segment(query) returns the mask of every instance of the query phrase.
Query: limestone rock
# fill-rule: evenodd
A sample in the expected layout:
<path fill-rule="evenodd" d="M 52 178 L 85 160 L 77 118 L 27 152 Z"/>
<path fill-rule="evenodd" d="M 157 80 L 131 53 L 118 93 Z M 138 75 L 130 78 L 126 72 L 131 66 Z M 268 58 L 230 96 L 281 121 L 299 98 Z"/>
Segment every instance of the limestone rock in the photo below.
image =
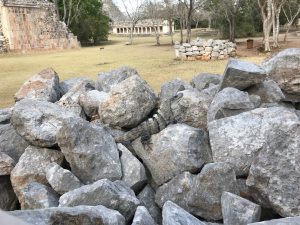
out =
<path fill-rule="evenodd" d="M 15 165 L 15 162 L 11 157 L 4 153 L 0 152 L 0 176 L 9 175 L 10 175 L 11 172 Z"/>
<path fill-rule="evenodd" d="M 8 212 L 0 211 L 0 216 L 2 224 L 17 225 L 31 225 L 15 217 L 8 214 Z"/>
<path fill-rule="evenodd" d="M 51 188 L 45 185 L 35 182 L 30 182 L 25 188 L 21 190 L 24 201 L 23 203 L 22 201 L 22 209 L 37 209 L 44 208 L 57 207 L 58 205 L 59 195 Z"/>
<path fill-rule="evenodd" d="M 260 83 L 264 80 L 265 80 L 266 76 L 265 70 L 261 67 L 255 64 L 247 62 L 245 62 L 235 59 L 230 59 L 227 65 L 227 67 L 224 73 L 220 89 L 221 90 L 227 87 L 233 87 L 240 90 L 243 90 L 253 85 Z"/>
<path fill-rule="evenodd" d="M 3 124 L 5 125 L 0 125 L 0 152 L 6 154 L 12 158 L 16 163 L 24 152 L 27 146 L 29 145 L 27 141 L 26 141 L 19 135 L 11 124 Z"/>
<path fill-rule="evenodd" d="M 122 181 L 127 184 L 127 186 L 134 190 L 136 192 L 140 191 L 146 183 L 147 182 L 147 178 L 145 169 L 142 163 L 122 144 L 118 144 L 118 148 L 121 152 L 121 156 L 120 158 L 123 172 Z"/>
<path fill-rule="evenodd" d="M 256 98 L 252 96 L 249 96 L 247 92 L 244 92 L 234 88 L 228 87 L 229 88 L 225 88 L 218 93 L 217 93 L 209 107 L 207 115 L 207 119 L 209 123 L 210 122 L 214 120 L 239 114 L 240 113 L 253 109 L 259 105 L 260 101 L 259 97 Z"/>
<path fill-rule="evenodd" d="M 156 222 L 158 224 L 162 223 L 161 222 L 162 214 L 161 216 L 161 211 L 157 204 L 155 202 L 155 192 L 151 187 L 150 185 L 147 185 L 138 195 L 137 197 L 142 205 L 146 207 L 151 216 Z"/>
<path fill-rule="evenodd" d="M 247 225 L 247 224 L 260 221 L 261 209 L 262 208 L 258 205 L 231 193 L 227 192 L 223 192 L 221 199 L 222 207 L 222 212 L 224 225 Z"/>
<path fill-rule="evenodd" d="M 12 124 L 18 133 L 26 140 L 34 145 L 42 147 L 51 147 L 57 144 L 56 137 L 58 131 L 61 127 L 63 121 L 67 118 L 71 118 L 76 116 L 70 113 L 69 113 L 57 105 L 52 103 L 43 101 L 29 99 L 25 99 L 16 103 L 11 120 Z"/>
<path fill-rule="evenodd" d="M 191 127 L 184 124 L 173 124 L 175 125 L 170 125 L 159 133 L 152 136 L 150 141 L 151 145 L 143 145 L 139 138 L 133 142 L 133 147 L 138 156 L 141 158 L 149 170 L 154 181 L 157 185 L 161 185 L 175 176 L 185 171 L 196 172 L 202 167 L 202 165 L 211 161 L 211 155 L 207 134 L 204 130 Z"/>
<path fill-rule="evenodd" d="M 134 217 L 132 224 L 133 225 L 156 225 L 155 221 L 153 219 L 146 208 L 143 206 L 138 206 L 136 211 Z"/>
<path fill-rule="evenodd" d="M 120 179 L 122 175 L 121 164 L 119 158 L 119 153 L 115 142 L 113 138 L 104 128 L 93 125 L 79 118 L 78 119 L 66 120 L 57 135 L 58 144 L 67 161 L 69 162 L 72 172 L 84 183 L 90 183 L 105 178 L 113 180 Z"/>
<path fill-rule="evenodd" d="M 298 217 L 289 217 L 280 219 L 276 219 L 267 221 L 260 222 L 248 224 L 249 225 L 299 225 L 300 223 L 300 216 L 296 216 Z"/>
<path fill-rule="evenodd" d="M 77 224 L 84 225 L 93 225 L 97 224 L 110 225 L 125 225 L 125 220 L 123 216 L 118 212 L 100 205 L 96 206 L 87 206 L 65 207 L 61 207 L 44 209 L 32 210 L 28 210 L 16 211 L 10 212 L 11 215 L 23 220 L 27 222 L 32 225 L 51 225 L 56 224 L 73 225 Z"/>
<path fill-rule="evenodd" d="M 0 109 L 0 125 L 5 124 L 6 124 L 10 123 L 10 119 L 12 115 L 13 109 L 14 108 L 7 108 L 3 109 Z"/>
<path fill-rule="evenodd" d="M 248 93 L 260 96 L 262 102 L 265 103 L 276 103 L 281 101 L 284 100 L 285 97 L 279 86 L 275 81 L 271 80 L 267 80 L 253 86 L 248 89 L 247 90 Z"/>
<path fill-rule="evenodd" d="M 221 82 L 222 76 L 218 74 L 202 73 L 196 76 L 192 79 L 191 84 L 192 86 L 200 91 L 207 88 L 212 84 L 218 85 Z"/>
<path fill-rule="evenodd" d="M 119 83 L 118 85 L 111 89 L 108 99 L 100 104 L 99 111 L 100 120 L 105 124 L 115 127 L 129 128 L 137 126 L 154 108 L 156 105 L 156 96 L 154 92 L 150 86 L 143 80 L 139 76 L 134 75 Z"/>
<path fill-rule="evenodd" d="M 69 170 L 64 169 L 56 163 L 54 162 L 50 164 L 49 165 L 46 170 L 46 176 L 47 180 L 53 189 L 58 193 L 62 195 L 63 194 L 70 191 L 78 188 L 82 185 L 78 178 L 73 175 Z"/>
<path fill-rule="evenodd" d="M 15 194 L 11 184 L 10 177 L 11 176 L 0 176 L 0 213 L 2 209 L 3 210 L 8 211 L 15 210 L 17 207 L 18 200 L 16 194 Z M 1 217 L 0 217 L 1 219 L 3 218 Z"/>
<path fill-rule="evenodd" d="M 102 179 L 92 184 L 83 186 L 79 188 L 69 192 L 61 196 L 59 201 L 60 207 L 66 206 L 89 205 L 93 206 L 96 205 L 102 205 L 111 209 L 114 209 L 120 212 L 126 219 L 128 222 L 133 216 L 137 207 L 140 203 L 131 189 L 126 186 L 123 182 L 119 181 L 112 182 L 106 179 Z"/>
<path fill-rule="evenodd" d="M 108 97 L 109 95 L 105 92 L 100 92 L 96 90 L 92 90 L 90 91 L 89 91 L 80 95 L 79 100 L 79 104 L 82 106 L 85 113 L 88 117 L 92 117 L 96 115 L 98 115 L 98 109 L 101 102 L 105 101 Z"/>
<path fill-rule="evenodd" d="M 276 55 L 270 59 L 263 63 L 263 65 L 267 72 L 268 76 L 272 79 L 279 84 L 280 88 L 287 94 L 300 96 L 300 86 L 299 88 L 300 80 L 300 67 L 299 69 L 300 61 L 300 48 L 289 48 L 291 49 L 286 49 L 280 52 Z"/>
<path fill-rule="evenodd" d="M 184 123 L 193 127 L 205 129 L 206 131 L 207 127 L 207 118 L 206 120 L 207 113 L 209 106 L 211 103 L 212 99 L 210 96 L 197 91 L 198 90 L 187 90 L 177 93 L 183 97 L 179 98 L 177 99 L 179 100 L 172 101 L 171 105 L 172 111 L 176 121 L 179 123 Z"/>
<path fill-rule="evenodd" d="M 270 108 L 258 108 L 238 115 L 217 120 L 210 122 L 208 126 L 209 130 L 210 142 L 212 150 L 213 158 L 215 162 L 227 162 L 233 165 L 237 175 L 247 175 L 251 164 L 264 145 L 267 137 L 276 137 L 277 133 L 281 134 L 284 129 L 288 131 L 290 124 L 297 124 L 299 119 L 294 111 L 283 107 L 272 107 Z"/>
<path fill-rule="evenodd" d="M 94 81 L 86 77 L 75 77 L 77 78 L 72 78 L 65 80 L 61 82 L 60 81 L 60 86 L 61 96 L 62 96 L 68 92 L 75 86 L 79 83 L 86 82 L 84 83 L 90 84 L 91 87 L 93 87 L 95 86 Z"/>
<path fill-rule="evenodd" d="M 37 182 L 43 184 L 47 184 L 46 174 L 45 170 L 51 162 L 55 162 L 61 164 L 63 160 L 63 154 L 60 152 L 55 150 L 43 148 L 33 147 L 35 146 L 28 146 L 19 161 L 14 168 L 11 173 L 11 179 L 12 185 L 17 196 L 21 204 L 21 208 L 25 207 L 24 206 L 24 201 L 22 193 L 22 189 L 23 189 L 31 182 Z"/>
<path fill-rule="evenodd" d="M 170 201 L 168 201 L 164 204 L 163 209 L 163 225 L 206 225 L 204 224 L 206 223 L 202 222 L 192 215 L 174 203 Z"/>
<path fill-rule="evenodd" d="M 59 78 L 57 74 L 52 68 L 48 68 L 43 70 L 26 81 L 15 95 L 14 97 L 16 101 L 19 101 L 26 98 L 31 99 L 37 99 L 52 102 L 56 102 L 60 97 Z"/>
<path fill-rule="evenodd" d="M 132 76 L 138 76 L 138 71 L 137 73 L 136 69 L 125 66 L 109 72 L 103 72 L 99 74 L 96 83 L 96 89 L 99 91 L 109 92 L 110 90 L 126 79 Z"/>

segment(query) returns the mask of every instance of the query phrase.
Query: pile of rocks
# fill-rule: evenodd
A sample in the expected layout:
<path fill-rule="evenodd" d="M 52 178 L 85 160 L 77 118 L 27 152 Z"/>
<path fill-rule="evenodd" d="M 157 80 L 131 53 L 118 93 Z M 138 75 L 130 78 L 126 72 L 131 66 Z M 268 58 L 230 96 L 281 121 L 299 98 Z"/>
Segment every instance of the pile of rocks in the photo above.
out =
<path fill-rule="evenodd" d="M 15 95 L 16 103 L 13 108 L 0 110 L 0 208 L 11 212 L 5 216 L 1 215 L 0 221 L 7 217 L 14 216 L 30 224 L 43 225 L 58 224 L 71 225 L 75 224 L 88 225 L 96 224 L 113 225 L 133 224 L 194 225 L 224 224 L 229 225 L 263 224 L 267 225 L 282 224 L 300 224 L 300 130 L 299 107 L 300 49 L 287 49 L 260 65 L 244 62 L 234 59 L 230 60 L 223 76 L 215 74 L 201 74 L 194 77 L 190 83 L 175 79 L 163 85 L 158 97 L 135 69 L 123 67 L 113 71 L 99 74 L 96 83 L 87 78 L 75 78 L 61 82 L 54 69 L 46 69 L 28 80 Z"/>
<path fill-rule="evenodd" d="M 202 60 L 206 61 L 211 60 L 220 60 L 227 59 L 230 57 L 236 57 L 237 45 L 234 43 L 223 40 L 215 40 L 211 39 L 207 40 L 199 38 L 195 39 L 189 43 L 183 43 L 181 46 L 179 42 L 176 42 L 174 46 L 176 58 L 178 58 L 184 60 Z"/>

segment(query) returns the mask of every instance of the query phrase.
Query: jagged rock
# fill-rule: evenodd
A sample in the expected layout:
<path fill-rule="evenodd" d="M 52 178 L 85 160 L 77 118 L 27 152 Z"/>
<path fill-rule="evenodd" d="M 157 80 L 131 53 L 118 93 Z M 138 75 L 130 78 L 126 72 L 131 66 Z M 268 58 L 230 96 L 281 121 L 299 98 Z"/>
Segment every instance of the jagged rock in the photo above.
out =
<path fill-rule="evenodd" d="M 25 150 L 28 145 L 29 145 L 27 141 L 26 141 L 19 135 L 11 124 L 3 124 L 5 125 L 0 125 L 0 152 L 6 154 L 12 158 L 15 162 L 17 162 Z"/>
<path fill-rule="evenodd" d="M 217 93 L 209 107 L 207 115 L 207 119 L 209 123 L 210 122 L 214 120 L 239 114 L 243 112 L 248 111 L 255 108 L 260 104 L 260 100 L 258 96 L 249 96 L 247 92 L 244 92 L 234 88 L 228 87 L 229 88 L 225 88 L 218 93 Z"/>
<path fill-rule="evenodd" d="M 50 164 L 49 165 L 46 170 L 46 176 L 47 180 L 53 189 L 58 193 L 62 195 L 63 194 L 70 191 L 78 188 L 82 185 L 78 178 L 68 170 L 64 169 L 56 163 L 54 162 Z"/>
<path fill-rule="evenodd" d="M 61 96 L 62 96 L 72 89 L 72 87 L 76 86 L 79 83 L 85 82 L 86 84 L 90 84 L 91 87 L 94 87 L 95 85 L 94 81 L 88 78 L 84 77 L 80 77 L 76 78 L 71 78 L 64 81 L 60 82 L 60 86 Z"/>
<path fill-rule="evenodd" d="M 222 77 L 222 76 L 218 74 L 202 73 L 196 76 L 192 79 L 191 84 L 192 86 L 200 91 L 204 90 L 205 89 L 209 88 L 210 85 L 213 84 L 217 85 L 220 84 Z"/>
<path fill-rule="evenodd" d="M 208 95 L 202 93 L 194 89 L 195 90 L 188 90 L 182 91 L 177 94 L 182 95 L 182 97 L 175 101 L 172 101 L 171 105 L 172 111 L 176 121 L 180 123 L 184 123 L 193 127 L 205 129 L 206 131 L 207 127 L 207 121 L 206 117 L 209 106 L 211 104 L 212 98 Z"/>
<path fill-rule="evenodd" d="M 98 115 L 98 109 L 101 102 L 105 101 L 108 97 L 109 96 L 108 93 L 101 91 L 103 92 L 100 92 L 96 90 L 92 90 L 80 95 L 79 100 L 79 104 L 82 106 L 85 113 L 88 117 L 92 117 L 96 115 Z"/>
<path fill-rule="evenodd" d="M 253 162 L 251 166 L 248 178 L 246 183 L 250 188 L 253 198 L 266 207 L 270 207 L 283 217 L 296 216 L 300 215 L 300 199 L 298 192 L 300 189 L 300 173 L 299 175 L 300 165 L 298 162 L 300 161 L 300 121 L 296 117 L 293 121 L 293 116 L 298 117 L 294 114 L 288 115 L 288 112 L 281 112 L 283 118 L 274 118 L 274 120 L 281 120 L 282 122 L 281 126 L 274 131 L 269 131 L 263 148 Z M 287 120 L 289 116 L 291 120 Z"/>
<path fill-rule="evenodd" d="M 221 196 L 224 191 L 235 193 L 239 192 L 237 187 L 235 173 L 233 169 L 229 164 L 223 163 L 210 163 L 205 165 L 199 175 L 193 175 L 187 172 L 181 174 L 157 189 L 155 199 L 160 208 L 166 201 L 171 201 L 177 204 L 181 207 L 189 212 L 208 220 L 218 220 L 222 219 L 221 204 Z"/>
<path fill-rule="evenodd" d="M 7 108 L 3 109 L 0 109 L 0 125 L 5 124 L 6 124 L 10 123 L 10 119 L 12 115 L 13 109 L 14 108 Z"/>
<path fill-rule="evenodd" d="M 297 124 L 299 119 L 294 111 L 283 107 L 272 107 L 270 108 L 258 108 L 251 111 L 242 113 L 238 115 L 217 120 L 210 122 L 208 126 L 209 130 L 210 142 L 212 150 L 213 158 L 215 162 L 227 162 L 233 165 L 237 175 L 247 175 L 250 167 L 254 159 L 265 144 L 267 137 L 276 137 L 276 133 L 280 134 L 282 130 L 288 130 L 291 124 Z"/>
<path fill-rule="evenodd" d="M 10 179 L 10 176 L 0 176 L 0 212 L 1 214 L 1 210 L 9 211 L 14 210 L 17 208 L 18 199 L 17 198 L 12 187 Z M 2 222 L 2 217 L 0 217 L 1 219 Z"/>
<path fill-rule="evenodd" d="M 108 92 L 120 83 L 126 79 L 132 76 L 139 76 L 137 71 L 136 70 L 136 69 L 125 66 L 109 72 L 103 72 L 99 74 L 96 83 L 96 88 L 99 92 L 100 91 Z"/>
<path fill-rule="evenodd" d="M 136 192 L 140 191 L 147 182 L 147 178 L 145 169 L 142 163 L 122 144 L 118 144 L 118 148 L 121 153 L 121 157 L 120 158 L 123 172 L 122 181 L 127 184 L 127 186 L 134 190 Z"/>
<path fill-rule="evenodd" d="M 153 219 L 146 208 L 143 206 L 138 206 L 136 210 L 132 224 L 133 225 L 156 225 L 155 221 Z"/>
<path fill-rule="evenodd" d="M 218 92 L 219 90 L 219 85 L 209 84 L 211 85 L 207 88 L 202 90 L 201 93 L 207 95 L 211 97 L 212 100 Z"/>
<path fill-rule="evenodd" d="M 247 62 L 245 62 L 235 59 L 230 59 L 228 63 L 221 82 L 220 90 L 221 90 L 227 87 L 233 87 L 240 90 L 243 90 L 251 86 L 262 82 L 266 78 L 266 74 L 265 70 L 261 67 L 255 64 Z"/>
<path fill-rule="evenodd" d="M 26 140 L 34 145 L 42 147 L 51 147 L 57 144 L 56 137 L 58 131 L 61 127 L 62 123 L 65 119 L 75 117 L 75 115 L 66 111 L 58 105 L 48 102 L 36 100 L 29 99 L 25 99 L 16 103 L 11 120 L 12 124 L 18 133 Z"/>
<path fill-rule="evenodd" d="M 192 215 L 174 203 L 170 201 L 168 201 L 164 204 L 162 212 L 163 214 L 163 225 L 206 225 L 204 224 L 206 223 L 202 222 Z"/>
<path fill-rule="evenodd" d="M 16 211 L 10 212 L 10 215 L 14 216 L 27 222 L 32 225 L 52 225 L 56 224 L 73 225 L 77 224 L 84 225 L 93 225 L 97 224 L 110 225 L 125 225 L 125 220 L 123 216 L 118 212 L 100 205 L 95 206 L 87 206 L 65 207 L 61 207 L 44 209 L 32 210 L 28 210 Z"/>
<path fill-rule="evenodd" d="M 21 208 L 24 208 L 24 201 L 22 191 L 30 182 L 37 182 L 43 184 L 47 184 L 46 174 L 45 170 L 51 162 L 55 162 L 61 164 L 63 160 L 63 154 L 60 152 L 55 150 L 30 146 L 26 148 L 26 149 L 19 161 L 14 168 L 11 173 L 11 179 L 12 185 L 17 196 L 21 204 Z"/>
<path fill-rule="evenodd" d="M 291 217 L 279 219 L 277 219 L 266 221 L 254 223 L 248 224 L 249 225 L 299 225 L 300 223 L 300 216 L 296 216 L 298 217 Z"/>
<path fill-rule="evenodd" d="M 247 224 L 260 221 L 261 211 L 261 207 L 258 205 L 236 195 L 228 192 L 223 192 L 221 199 L 223 220 L 224 225 L 247 225 Z"/>
<path fill-rule="evenodd" d="M 21 190 L 24 201 L 22 207 L 22 209 L 37 209 L 44 208 L 57 207 L 58 205 L 59 195 L 51 188 L 45 185 L 35 182 L 30 182 L 25 188 Z"/>
<path fill-rule="evenodd" d="M 51 102 L 55 102 L 60 98 L 59 78 L 57 74 L 52 68 L 48 68 L 43 70 L 37 74 L 33 76 L 23 84 L 14 97 L 16 102 L 26 98 L 31 99 L 37 99 Z"/>
<path fill-rule="evenodd" d="M 11 172 L 15 165 L 15 162 L 11 157 L 4 153 L 0 152 L 0 176 L 9 175 L 10 175 Z"/>
<path fill-rule="evenodd" d="M 143 80 L 139 76 L 134 75 L 119 83 L 117 86 L 113 87 L 109 93 L 109 98 L 105 101 L 100 104 L 99 111 L 100 120 L 105 124 L 115 127 L 129 128 L 137 126 L 154 108 L 156 105 L 156 96 L 154 92 L 150 86 Z"/>
<path fill-rule="evenodd" d="M 63 124 L 57 135 L 57 141 L 60 148 L 66 159 L 70 164 L 72 172 L 84 183 L 90 183 L 105 178 L 116 180 L 121 178 L 122 174 L 120 161 L 117 146 L 112 136 L 102 127 L 93 125 L 79 118 L 77 119 L 66 120 Z"/>
<path fill-rule="evenodd" d="M 89 205 L 102 205 L 111 209 L 114 209 L 118 211 L 125 217 L 127 222 L 132 218 L 138 205 L 140 204 L 133 191 L 124 184 L 123 182 L 119 181 L 112 182 L 106 179 L 102 179 L 92 184 L 83 186 L 79 188 L 69 192 L 61 196 L 59 202 L 60 207 L 66 206 Z"/>
<path fill-rule="evenodd" d="M 16 225 L 31 225 L 15 217 L 8 214 L 8 212 L 0 211 L 0 215 L 1 221 L 3 224 Z"/>
<path fill-rule="evenodd" d="M 284 91 L 284 93 L 288 100 L 293 100 L 294 95 L 296 99 L 295 101 L 299 102 L 300 88 L 299 86 L 300 82 L 300 70 L 299 66 L 300 62 L 300 48 L 290 48 L 284 50 L 280 52 L 276 55 L 262 64 L 266 70 L 268 75 L 272 79 L 279 84 L 280 88 Z"/>
<path fill-rule="evenodd" d="M 239 196 L 241 196 L 242 198 L 249 199 L 247 200 L 253 201 L 253 197 L 252 199 L 250 188 L 246 185 L 246 178 L 238 178 L 237 180 L 237 184 L 239 192 Z"/>
<path fill-rule="evenodd" d="M 140 138 L 134 141 L 132 145 L 136 153 L 143 161 L 149 170 L 154 181 L 158 185 L 160 185 L 171 179 L 175 176 L 185 171 L 196 172 L 206 163 L 211 162 L 211 154 L 207 134 L 204 130 L 191 127 L 184 124 L 173 124 L 175 125 L 170 125 L 159 133 L 151 136 L 150 145 L 148 144 L 143 145 Z"/>
<path fill-rule="evenodd" d="M 155 220 L 157 224 L 160 224 L 161 222 L 162 214 L 160 209 L 156 203 L 155 202 L 155 191 L 150 187 L 152 186 L 148 185 L 138 194 L 137 198 L 140 200 L 141 205 L 145 206 L 153 219 Z"/>
<path fill-rule="evenodd" d="M 247 90 L 248 93 L 260 96 L 262 102 L 265 103 L 276 103 L 282 101 L 285 97 L 281 90 L 279 86 L 275 81 L 271 80 L 267 80 L 253 86 L 248 89 Z"/>

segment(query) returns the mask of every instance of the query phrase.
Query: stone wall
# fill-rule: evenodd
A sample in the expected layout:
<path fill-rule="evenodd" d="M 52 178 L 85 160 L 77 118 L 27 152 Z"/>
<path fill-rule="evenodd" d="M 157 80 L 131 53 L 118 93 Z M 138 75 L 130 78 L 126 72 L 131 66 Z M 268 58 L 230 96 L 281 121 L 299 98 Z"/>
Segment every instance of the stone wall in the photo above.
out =
<path fill-rule="evenodd" d="M 176 58 L 179 58 L 183 60 L 206 60 L 204 61 L 213 60 L 219 60 L 226 59 L 230 57 L 235 57 L 237 48 L 236 44 L 234 43 L 223 40 L 215 40 L 211 39 L 207 40 L 199 38 L 195 40 L 191 41 L 191 43 L 183 43 L 181 46 L 179 42 L 178 42 L 174 44 Z"/>
<path fill-rule="evenodd" d="M 8 45 L 7 47 L 9 51 L 20 51 L 24 52 L 34 50 L 51 50 L 72 48 L 76 48 L 80 45 L 75 36 L 71 33 L 63 22 L 59 21 L 56 13 L 55 6 L 53 3 L 47 1 L 35 0 L 28 1 L 20 0 L 0 0 L 0 19 L 2 23 L 2 36 L 6 37 L 8 41 Z"/>

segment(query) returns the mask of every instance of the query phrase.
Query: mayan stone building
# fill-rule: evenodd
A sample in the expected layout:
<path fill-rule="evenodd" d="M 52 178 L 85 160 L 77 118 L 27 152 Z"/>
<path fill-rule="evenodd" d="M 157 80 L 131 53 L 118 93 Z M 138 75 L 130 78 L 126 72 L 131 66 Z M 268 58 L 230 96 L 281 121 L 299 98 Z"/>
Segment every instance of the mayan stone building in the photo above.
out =
<path fill-rule="evenodd" d="M 76 36 L 71 33 L 63 22 L 60 21 L 56 13 L 56 9 L 54 4 L 45 0 L 0 0 L 0 53 L 5 51 L 20 52 L 48 50 L 56 50 L 61 49 L 76 48 L 80 46 Z"/>

